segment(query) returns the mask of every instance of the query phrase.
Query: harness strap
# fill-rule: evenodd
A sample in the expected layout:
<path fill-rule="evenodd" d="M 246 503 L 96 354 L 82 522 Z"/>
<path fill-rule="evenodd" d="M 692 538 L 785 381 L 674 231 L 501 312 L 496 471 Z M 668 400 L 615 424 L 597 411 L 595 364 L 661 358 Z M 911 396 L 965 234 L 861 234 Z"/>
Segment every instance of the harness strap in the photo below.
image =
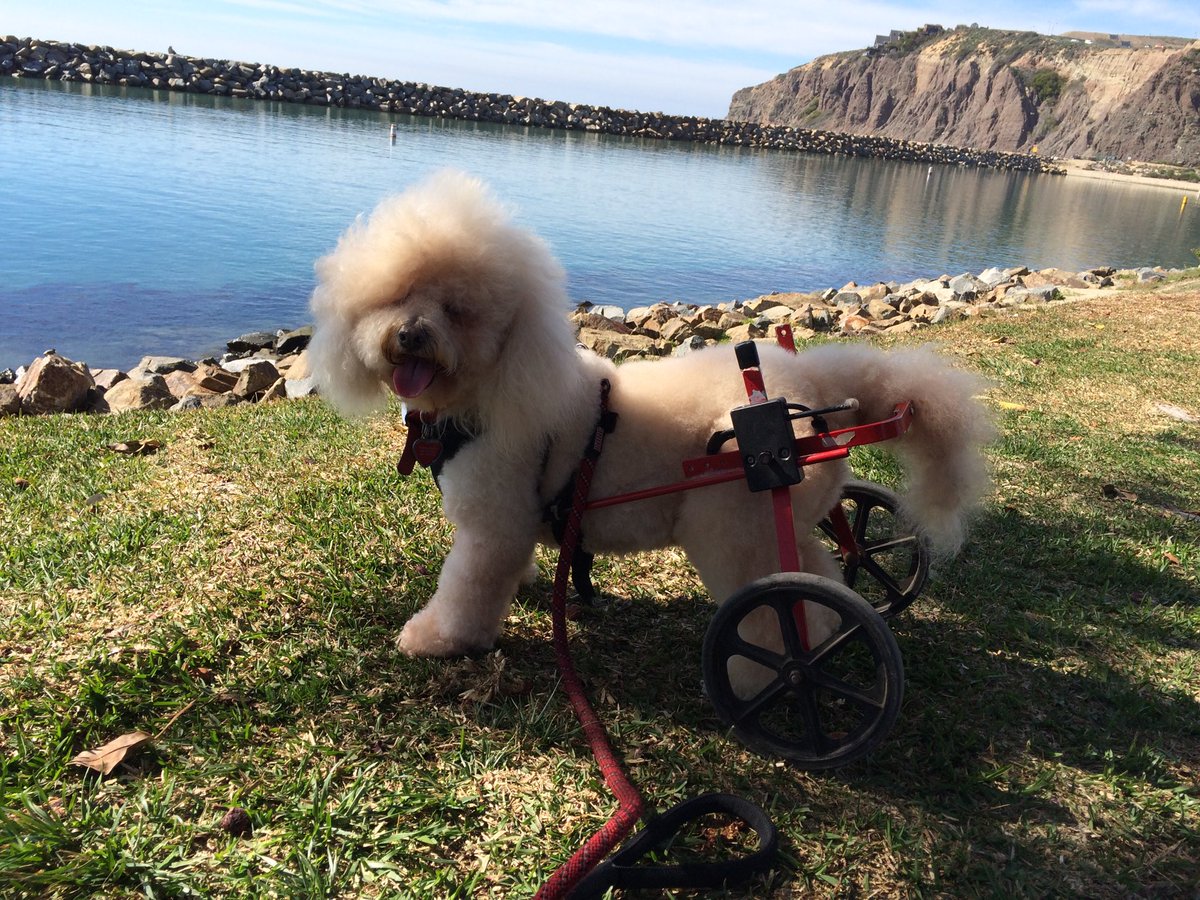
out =
<path fill-rule="evenodd" d="M 558 493 L 543 509 L 543 521 L 549 524 L 556 541 L 562 546 L 569 516 L 571 512 L 579 470 L 577 469 Z M 590 577 L 594 556 L 582 549 L 582 534 L 580 534 L 571 555 L 571 573 L 572 583 L 581 600 L 591 603 L 596 602 L 597 594 Z M 598 415 L 595 429 L 609 435 L 614 430 L 618 418 L 617 414 L 606 407 L 606 393 L 602 398 L 601 410 Z M 593 467 L 600 453 L 594 437 L 584 449 L 583 459 L 591 459 Z M 542 465 L 545 470 L 548 461 L 549 445 Z"/>

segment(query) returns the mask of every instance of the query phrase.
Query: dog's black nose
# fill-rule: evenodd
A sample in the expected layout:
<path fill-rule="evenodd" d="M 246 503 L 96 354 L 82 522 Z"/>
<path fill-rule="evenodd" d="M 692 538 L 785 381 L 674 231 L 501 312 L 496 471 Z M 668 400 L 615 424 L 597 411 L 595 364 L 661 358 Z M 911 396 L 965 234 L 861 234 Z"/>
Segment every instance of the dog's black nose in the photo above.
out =
<path fill-rule="evenodd" d="M 408 354 L 419 352 L 426 346 L 428 339 L 427 331 L 417 323 L 401 325 L 395 333 L 395 340 L 398 350 L 403 353 Z"/>

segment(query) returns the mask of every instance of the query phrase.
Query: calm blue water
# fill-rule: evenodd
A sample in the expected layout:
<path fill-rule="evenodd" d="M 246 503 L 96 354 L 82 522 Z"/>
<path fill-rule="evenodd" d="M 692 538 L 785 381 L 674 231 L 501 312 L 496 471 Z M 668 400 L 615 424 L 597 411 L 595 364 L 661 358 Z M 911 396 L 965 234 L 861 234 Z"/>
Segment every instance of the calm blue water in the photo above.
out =
<path fill-rule="evenodd" d="M 1194 265 L 1190 248 L 1200 245 L 1200 201 L 1179 214 L 1180 195 L 1160 189 L 942 167 L 694 145 L 213 98 L 196 95 L 9 79 L 0 84 L 0 217 L 5 234 L 0 252 L 0 366 L 24 364 L 48 347 L 96 366 L 130 366 L 146 353 L 204 356 L 243 331 L 303 324 L 315 258 L 329 250 L 354 216 L 437 168 L 453 165 L 483 176 L 549 241 L 569 271 L 572 297 L 631 307 L 664 299 L 715 302 L 765 293 L 980 270 L 991 265 L 1057 266 L 1073 270 L 1095 265 Z M 399 138 L 387 139 L 393 121 Z"/>

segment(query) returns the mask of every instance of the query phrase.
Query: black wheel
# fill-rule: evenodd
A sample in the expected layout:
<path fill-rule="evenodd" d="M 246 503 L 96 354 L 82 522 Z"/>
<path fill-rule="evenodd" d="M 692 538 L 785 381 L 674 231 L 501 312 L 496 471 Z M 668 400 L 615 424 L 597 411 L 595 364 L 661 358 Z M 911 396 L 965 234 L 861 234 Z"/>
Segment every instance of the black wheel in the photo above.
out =
<path fill-rule="evenodd" d="M 872 606 L 847 587 L 835 581 L 806 573 L 783 573 L 756 580 L 736 593 L 719 608 L 706 633 L 702 661 L 706 691 L 719 716 L 749 748 L 759 753 L 783 757 L 806 769 L 826 769 L 844 765 L 869 753 L 888 735 L 899 713 L 903 690 L 903 666 L 900 651 L 888 626 Z M 753 616 L 757 625 L 777 623 L 779 632 L 751 640 L 748 619 Z M 806 647 L 802 630 L 812 631 L 817 646 Z"/>
<path fill-rule="evenodd" d="M 927 543 L 897 517 L 899 498 L 895 493 L 879 485 L 863 481 L 851 481 L 844 488 L 841 505 L 857 548 L 857 554 L 845 559 L 840 552 L 835 524 L 829 515 L 817 526 L 820 534 L 842 565 L 845 584 L 856 591 L 884 617 L 889 618 L 907 608 L 923 589 L 929 572 L 930 554 Z"/>

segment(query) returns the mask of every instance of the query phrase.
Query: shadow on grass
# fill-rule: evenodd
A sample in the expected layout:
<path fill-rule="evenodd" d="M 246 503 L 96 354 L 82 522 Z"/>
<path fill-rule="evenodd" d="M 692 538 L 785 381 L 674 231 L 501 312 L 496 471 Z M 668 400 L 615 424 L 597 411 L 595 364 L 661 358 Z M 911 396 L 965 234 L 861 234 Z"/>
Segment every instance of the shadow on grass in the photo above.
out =
<path fill-rule="evenodd" d="M 898 727 L 870 759 L 816 778 L 844 784 L 893 808 L 918 810 L 919 819 L 949 827 L 931 840 L 931 854 L 942 844 L 946 865 L 978 870 L 978 880 L 1021 892 L 1053 889 L 1055 871 L 1084 885 L 1099 878 L 1140 890 L 1173 891 L 1185 883 L 1199 843 L 1170 798 L 1193 794 L 1185 773 L 1200 768 L 1200 708 L 1186 663 L 1177 675 L 1168 670 L 1170 650 L 1200 650 L 1200 639 L 1172 614 L 1175 607 L 1186 613 L 1198 602 L 1193 581 L 1114 548 L 1105 535 L 1052 530 L 1011 510 L 999 510 L 980 522 L 969 554 L 939 572 L 926 597 L 892 623 L 906 662 L 906 702 Z M 619 585 L 604 585 L 619 596 L 605 607 L 585 613 L 576 647 L 577 664 L 595 695 L 606 696 L 627 716 L 664 715 L 683 727 L 724 737 L 724 730 L 701 696 L 700 648 L 712 609 L 705 597 L 685 596 L 665 605 L 650 599 L 621 599 Z M 808 776 L 798 776 L 792 802 L 808 804 L 817 819 L 807 827 L 833 827 L 847 815 L 844 806 L 815 802 Z M 1100 857 L 1064 864 L 1064 852 L 1093 838 Z M 1124 830 L 1123 815 L 1140 824 L 1141 835 L 1100 836 L 1108 828 Z M 535 649 L 507 638 L 506 653 L 524 657 Z M 751 772 L 730 775 L 733 784 L 753 789 Z M 1179 852 L 1161 856 L 1173 844 Z"/>
<path fill-rule="evenodd" d="M 1101 530 L 1050 528 L 1012 509 L 996 509 L 979 520 L 966 554 L 936 573 L 923 598 L 892 623 L 906 662 L 905 705 L 896 729 L 868 759 L 832 773 L 805 774 L 742 751 L 703 697 L 700 650 L 714 607 L 699 590 L 668 599 L 620 584 L 614 568 L 601 561 L 596 585 L 613 599 L 578 618 L 573 646 L 577 666 L 619 751 L 640 760 L 632 775 L 652 802 L 714 790 L 729 790 L 768 804 L 787 834 L 790 872 L 803 881 L 818 854 L 844 852 L 812 844 L 812 835 L 875 835 L 863 845 L 875 852 L 902 833 L 933 878 L 959 891 L 1043 895 L 1069 883 L 1173 884 L 1198 847 L 1195 832 L 1170 809 L 1146 806 L 1154 791 L 1191 796 L 1177 773 L 1200 766 L 1200 710 L 1192 683 L 1165 670 L 1171 649 L 1194 651 L 1199 641 L 1174 614 L 1190 611 L 1196 600 L 1193 581 L 1120 549 Z M 437 575 L 407 550 L 371 562 L 367 573 L 335 569 L 314 577 L 290 625 L 274 616 L 265 598 L 240 598 L 240 607 L 259 606 L 272 627 L 238 635 L 239 646 L 163 646 L 171 666 L 214 669 L 224 699 L 202 705 L 175 728 L 181 745 L 206 755 L 229 754 L 237 767 L 252 766 L 258 746 L 309 728 L 340 753 L 383 760 L 406 772 L 461 757 L 465 775 L 495 758 L 518 771 L 531 757 L 570 756 L 585 776 L 594 766 L 558 683 L 549 635 L 549 584 L 543 580 L 522 592 L 516 624 L 500 640 L 502 659 L 485 653 L 471 660 L 410 660 L 395 651 L 393 640 L 403 621 L 433 590 Z M 142 722 L 144 704 L 129 691 L 116 698 L 108 721 Z M 172 687 L 175 669 L 151 670 L 139 661 L 147 698 Z M 1175 844 L 1180 850 L 1138 875 L 1139 861 Z M 1087 859 L 1063 859 L 1089 840 L 1095 848 Z M 200 687 L 181 682 L 172 695 L 200 697 Z"/>

